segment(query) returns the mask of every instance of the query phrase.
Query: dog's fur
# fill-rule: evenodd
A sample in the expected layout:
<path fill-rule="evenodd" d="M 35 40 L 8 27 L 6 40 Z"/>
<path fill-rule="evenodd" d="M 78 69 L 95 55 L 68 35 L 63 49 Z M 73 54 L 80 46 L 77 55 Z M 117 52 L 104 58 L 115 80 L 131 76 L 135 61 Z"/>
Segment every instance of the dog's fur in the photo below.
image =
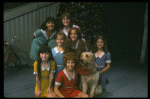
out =
<path fill-rule="evenodd" d="M 80 62 L 82 66 L 83 69 L 90 69 L 91 71 L 91 73 L 87 75 L 81 75 L 81 84 L 79 88 L 85 93 L 86 93 L 91 97 L 95 97 L 101 94 L 102 93 L 102 89 L 100 85 L 98 85 L 99 75 L 98 70 L 97 72 L 95 61 L 94 63 L 95 59 L 95 55 L 93 53 L 89 52 L 83 52 L 81 55 Z M 90 92 L 90 93 L 88 92 L 89 90 Z"/>

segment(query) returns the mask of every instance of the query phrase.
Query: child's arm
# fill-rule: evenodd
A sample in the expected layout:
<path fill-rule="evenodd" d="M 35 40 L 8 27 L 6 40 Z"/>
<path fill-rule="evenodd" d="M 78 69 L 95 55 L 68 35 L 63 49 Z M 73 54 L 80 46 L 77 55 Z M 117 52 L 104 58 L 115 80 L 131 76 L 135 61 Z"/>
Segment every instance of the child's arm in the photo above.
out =
<path fill-rule="evenodd" d="M 106 71 L 110 68 L 110 63 L 107 63 L 107 65 L 103 70 L 99 71 L 99 74 L 101 74 Z"/>
<path fill-rule="evenodd" d="M 57 95 L 61 98 L 66 98 L 60 93 L 59 88 L 60 86 L 55 85 L 54 91 L 56 95 Z"/>
<path fill-rule="evenodd" d="M 49 86 L 47 90 L 48 93 L 51 93 L 53 91 L 52 88 L 51 88 L 54 76 L 54 73 L 50 73 L 49 80 Z"/>
<path fill-rule="evenodd" d="M 38 75 L 36 75 L 36 79 L 38 90 L 40 90 L 40 82 L 38 78 Z"/>
<path fill-rule="evenodd" d="M 36 93 L 36 97 L 40 97 L 38 96 L 42 95 L 42 93 L 40 89 L 40 82 L 38 78 L 38 75 L 36 75 L 36 80 L 38 91 Z"/>

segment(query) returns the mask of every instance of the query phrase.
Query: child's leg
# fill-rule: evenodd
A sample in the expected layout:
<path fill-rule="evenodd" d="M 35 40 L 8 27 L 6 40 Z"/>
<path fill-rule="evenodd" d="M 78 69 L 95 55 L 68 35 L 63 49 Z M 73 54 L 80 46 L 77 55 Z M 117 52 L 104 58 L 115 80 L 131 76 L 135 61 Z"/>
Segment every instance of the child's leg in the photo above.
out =
<path fill-rule="evenodd" d="M 101 85 L 102 89 L 106 89 L 106 80 L 105 73 L 104 73 L 100 75 L 99 84 Z"/>
<path fill-rule="evenodd" d="M 82 92 L 81 92 L 76 96 L 73 98 L 87 98 L 90 97 L 86 94 Z"/>
<path fill-rule="evenodd" d="M 54 92 L 52 93 L 47 95 L 47 98 L 59 98 Z"/>

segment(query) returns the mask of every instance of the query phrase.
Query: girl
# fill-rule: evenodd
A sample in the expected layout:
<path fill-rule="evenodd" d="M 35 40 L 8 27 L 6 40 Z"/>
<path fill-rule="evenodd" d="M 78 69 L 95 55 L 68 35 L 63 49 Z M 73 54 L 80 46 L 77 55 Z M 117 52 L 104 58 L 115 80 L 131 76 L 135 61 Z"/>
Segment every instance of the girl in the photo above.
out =
<path fill-rule="evenodd" d="M 67 52 L 69 53 L 66 53 L 63 59 L 64 65 L 65 63 L 65 68 L 60 72 L 58 73 L 57 78 L 55 84 L 54 92 L 60 97 L 62 98 L 66 97 L 67 98 L 75 97 L 75 98 L 79 97 L 83 97 L 84 98 L 88 97 L 88 95 L 84 93 L 79 90 L 78 89 L 76 83 L 78 71 L 78 69 L 76 69 L 77 61 L 78 59 L 75 53 L 71 52 Z"/>
<path fill-rule="evenodd" d="M 69 41 L 68 42 L 68 46 L 69 44 L 72 48 L 74 53 L 75 52 L 77 55 L 79 59 L 81 57 L 79 56 L 83 53 L 82 52 L 88 51 L 88 50 L 85 43 L 82 39 L 82 37 L 80 29 L 79 29 L 75 27 L 74 27 L 70 29 L 68 36 Z"/>
<path fill-rule="evenodd" d="M 110 54 L 107 49 L 107 45 L 106 40 L 103 36 L 98 36 L 96 39 L 95 51 L 92 52 L 96 52 L 95 55 L 96 59 L 97 69 L 99 72 L 100 76 L 99 80 L 99 84 L 101 85 L 103 90 L 107 89 L 106 88 L 106 80 L 105 73 L 110 67 L 111 59 Z"/>
<path fill-rule="evenodd" d="M 53 92 L 52 87 L 52 82 L 54 77 L 55 69 L 55 63 L 56 62 L 52 61 L 52 55 L 50 47 L 46 46 L 44 46 L 40 48 L 39 51 L 38 55 L 39 55 L 38 61 L 35 62 L 34 67 L 34 73 L 32 73 L 36 75 L 36 80 L 35 93 L 35 97 L 56 97 L 56 94 Z"/>
<path fill-rule="evenodd" d="M 44 45 L 48 45 L 49 40 L 50 40 L 56 35 L 56 31 L 55 24 L 56 24 L 55 19 L 54 17 L 50 17 L 46 18 L 45 22 L 39 27 L 42 29 L 38 29 L 33 35 L 33 39 L 34 38 L 32 42 L 30 53 L 30 58 L 35 61 L 39 60 L 38 59 L 38 54 L 39 48 L 43 46 Z"/>
<path fill-rule="evenodd" d="M 60 31 L 63 31 L 65 34 L 68 40 L 68 33 L 70 29 L 70 28 L 75 27 L 80 28 L 76 25 L 73 25 L 73 24 L 71 20 L 71 15 L 67 12 L 63 13 L 62 16 L 61 20 L 62 22 L 61 21 Z"/>
<path fill-rule="evenodd" d="M 77 55 L 79 60 L 80 60 L 80 57 L 83 51 L 84 52 L 88 51 L 88 50 L 84 41 L 81 39 L 82 37 L 80 29 L 79 29 L 75 27 L 74 27 L 70 29 L 68 36 L 69 40 L 68 39 L 67 43 L 68 41 L 67 46 L 69 45 L 71 46 L 68 46 L 73 48 L 69 51 L 75 52 L 73 53 L 77 53 L 75 54 Z M 81 76 L 79 75 L 77 75 L 77 83 L 78 87 L 81 81 Z"/>
<path fill-rule="evenodd" d="M 52 48 L 52 55 L 56 63 L 56 70 L 55 77 L 54 81 L 56 81 L 57 74 L 64 69 L 64 67 L 63 58 L 67 50 L 65 47 L 64 41 L 65 42 L 66 41 L 66 37 L 64 33 L 59 32 L 56 37 L 56 41 L 57 45 L 56 47 Z"/>

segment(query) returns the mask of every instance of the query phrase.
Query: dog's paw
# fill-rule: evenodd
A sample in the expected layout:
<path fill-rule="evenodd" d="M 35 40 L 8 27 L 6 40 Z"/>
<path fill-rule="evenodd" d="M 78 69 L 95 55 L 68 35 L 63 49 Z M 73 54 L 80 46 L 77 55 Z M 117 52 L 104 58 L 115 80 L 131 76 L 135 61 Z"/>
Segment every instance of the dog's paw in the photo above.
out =
<path fill-rule="evenodd" d="M 90 98 L 93 98 L 94 96 L 94 94 L 90 94 Z"/>
<path fill-rule="evenodd" d="M 95 92 L 94 96 L 98 96 L 102 94 L 103 91 L 101 85 L 98 85 L 95 90 Z"/>

